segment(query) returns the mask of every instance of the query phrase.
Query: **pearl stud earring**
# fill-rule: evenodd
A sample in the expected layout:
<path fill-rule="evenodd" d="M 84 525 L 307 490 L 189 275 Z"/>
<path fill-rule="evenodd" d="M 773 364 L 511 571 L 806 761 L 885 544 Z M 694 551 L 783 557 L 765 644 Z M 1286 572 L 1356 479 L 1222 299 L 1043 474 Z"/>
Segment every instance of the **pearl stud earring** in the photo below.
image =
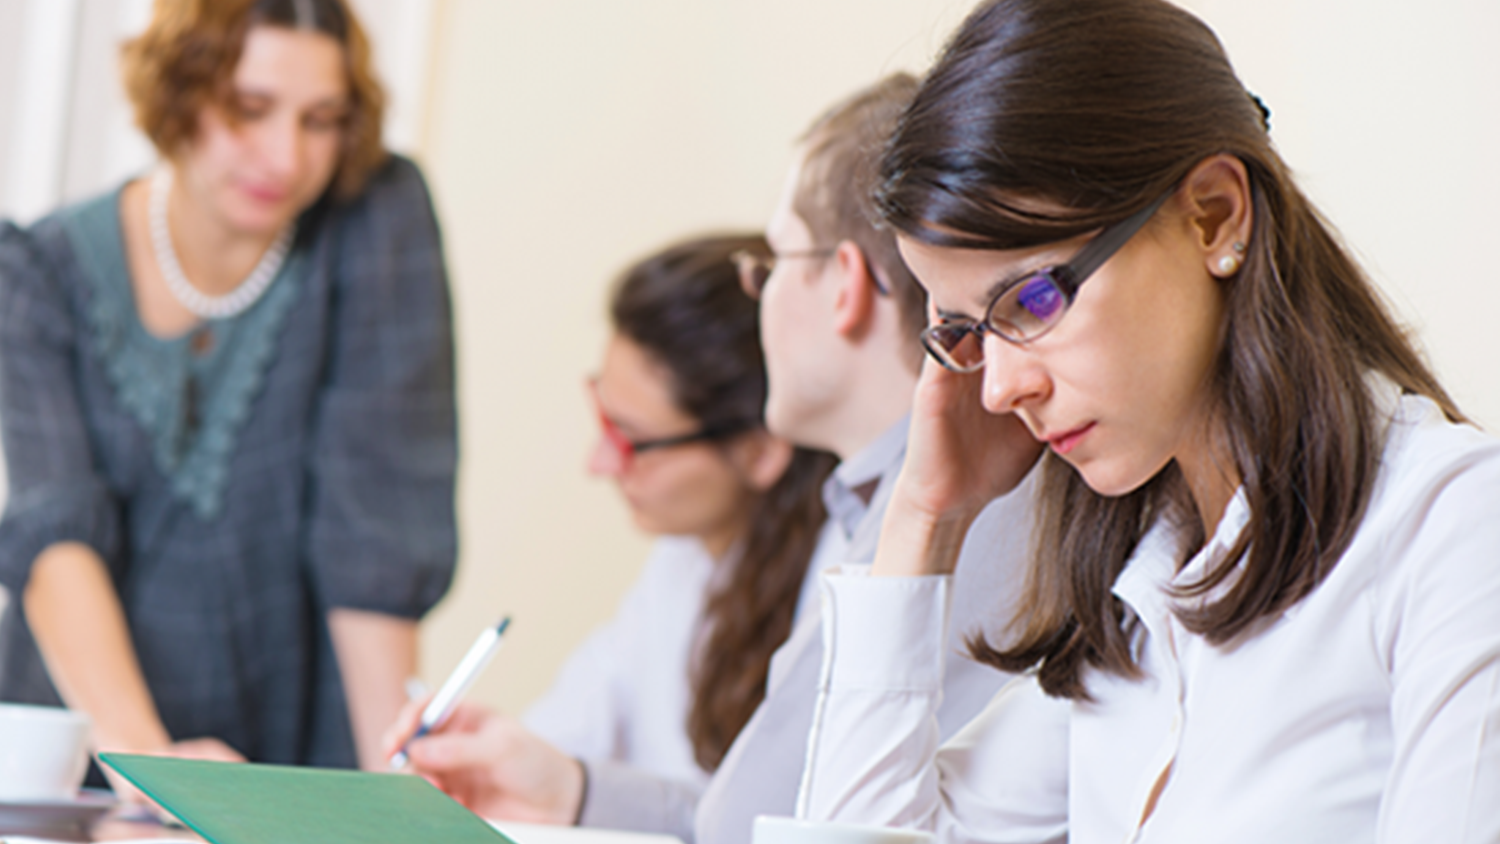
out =
<path fill-rule="evenodd" d="M 1222 276 L 1231 276 L 1240 268 L 1240 257 L 1245 253 L 1246 245 L 1242 242 L 1237 241 L 1231 244 L 1234 255 L 1226 255 L 1220 258 L 1217 263 L 1217 269 Z"/>

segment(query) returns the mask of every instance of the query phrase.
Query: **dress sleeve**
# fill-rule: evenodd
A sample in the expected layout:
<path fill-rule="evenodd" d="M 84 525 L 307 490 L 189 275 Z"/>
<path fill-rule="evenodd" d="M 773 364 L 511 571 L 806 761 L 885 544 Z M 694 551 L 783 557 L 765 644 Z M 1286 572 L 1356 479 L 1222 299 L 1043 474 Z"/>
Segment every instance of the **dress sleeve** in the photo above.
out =
<path fill-rule="evenodd" d="M 329 345 L 330 357 L 318 406 L 310 464 L 312 480 L 308 553 L 324 604 L 417 619 L 447 591 L 457 554 L 454 491 L 457 453 L 451 308 L 438 227 L 424 182 L 414 164 L 395 157 L 338 221 Z"/>
<path fill-rule="evenodd" d="M 36 557 L 50 545 L 70 540 L 92 547 L 113 570 L 119 563 L 121 540 L 118 504 L 95 469 L 91 445 L 76 386 L 76 358 L 81 352 L 72 311 L 42 249 L 31 235 L 7 223 L 0 230 L 0 417 L 7 481 L 5 512 L 0 522 L 0 582 L 16 596 L 24 590 Z"/>
<path fill-rule="evenodd" d="M 1467 467 L 1410 504 L 1412 532 L 1389 543 L 1399 549 L 1403 581 L 1385 595 L 1392 683 L 1393 763 L 1382 800 L 1376 840 L 1382 844 L 1404 844 L 1429 841 L 1466 842 L 1500 842 L 1500 640 L 1500 455 L 1491 447 L 1486 461 Z"/>
<path fill-rule="evenodd" d="M 980 716 L 940 747 L 936 714 L 941 701 L 950 577 L 869 577 L 856 570 L 825 575 L 824 668 L 797 814 L 805 818 L 922 829 L 936 833 L 938 842 L 1058 842 L 1066 840 L 1068 737 L 1068 704 L 1045 697 L 1030 677 L 1018 677 L 1005 686 Z"/>

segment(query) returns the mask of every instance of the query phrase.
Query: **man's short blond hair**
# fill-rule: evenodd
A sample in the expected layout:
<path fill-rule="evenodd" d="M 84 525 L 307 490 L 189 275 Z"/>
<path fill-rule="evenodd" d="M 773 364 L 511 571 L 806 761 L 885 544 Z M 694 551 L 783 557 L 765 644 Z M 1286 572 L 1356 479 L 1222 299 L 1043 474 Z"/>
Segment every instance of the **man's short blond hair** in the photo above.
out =
<path fill-rule="evenodd" d="M 912 367 L 920 366 L 921 352 L 918 336 L 927 323 L 926 295 L 900 257 L 894 231 L 881 222 L 874 199 L 879 160 L 885 146 L 917 90 L 919 81 L 909 73 L 895 73 L 839 102 L 817 119 L 802 137 L 803 163 L 793 198 L 793 210 L 808 227 L 816 243 L 823 247 L 847 240 L 859 245 L 877 278 L 898 305 L 904 334 L 910 339 Z"/>

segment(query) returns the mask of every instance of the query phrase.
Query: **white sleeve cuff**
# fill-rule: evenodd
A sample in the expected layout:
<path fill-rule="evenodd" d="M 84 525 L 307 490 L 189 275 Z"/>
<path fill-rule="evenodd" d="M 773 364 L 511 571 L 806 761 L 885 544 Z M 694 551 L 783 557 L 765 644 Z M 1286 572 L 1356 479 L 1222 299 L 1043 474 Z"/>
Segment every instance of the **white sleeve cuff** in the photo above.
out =
<path fill-rule="evenodd" d="M 915 577 L 873 577 L 859 567 L 844 566 L 823 574 L 822 583 L 825 648 L 829 669 L 826 680 L 830 688 L 917 691 L 942 689 L 947 617 L 951 576 L 943 575 Z"/>

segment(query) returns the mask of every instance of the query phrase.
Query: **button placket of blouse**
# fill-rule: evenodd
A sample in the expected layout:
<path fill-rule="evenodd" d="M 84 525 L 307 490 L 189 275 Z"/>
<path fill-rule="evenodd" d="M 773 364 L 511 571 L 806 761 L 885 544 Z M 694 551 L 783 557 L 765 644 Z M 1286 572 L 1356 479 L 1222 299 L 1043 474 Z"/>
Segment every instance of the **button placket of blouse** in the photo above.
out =
<path fill-rule="evenodd" d="M 1175 710 L 1162 745 L 1138 786 L 1140 809 L 1137 822 L 1124 839 L 1125 844 L 1136 844 L 1140 839 L 1170 781 L 1180 747 L 1185 718 L 1185 681 L 1182 669 L 1182 654 L 1178 644 L 1178 623 L 1174 614 L 1168 613 L 1163 625 L 1162 646 L 1157 648 L 1163 663 L 1162 679 L 1171 681 L 1175 687 L 1174 701 Z"/>
<path fill-rule="evenodd" d="M 1162 622 L 1165 645 L 1161 650 L 1164 664 L 1171 668 L 1163 671 L 1175 684 L 1175 708 L 1166 740 L 1153 765 L 1148 770 L 1157 772 L 1144 787 L 1139 823 L 1126 839 L 1127 844 L 1137 842 L 1170 782 L 1186 723 L 1186 698 L 1187 678 L 1193 674 L 1193 667 L 1203 654 L 1204 643 L 1183 625 L 1176 613 L 1168 610 Z M 1185 587 L 1201 576 L 1211 560 L 1216 559 L 1227 551 L 1228 542 L 1224 537 L 1217 535 L 1172 578 L 1172 587 Z"/>

